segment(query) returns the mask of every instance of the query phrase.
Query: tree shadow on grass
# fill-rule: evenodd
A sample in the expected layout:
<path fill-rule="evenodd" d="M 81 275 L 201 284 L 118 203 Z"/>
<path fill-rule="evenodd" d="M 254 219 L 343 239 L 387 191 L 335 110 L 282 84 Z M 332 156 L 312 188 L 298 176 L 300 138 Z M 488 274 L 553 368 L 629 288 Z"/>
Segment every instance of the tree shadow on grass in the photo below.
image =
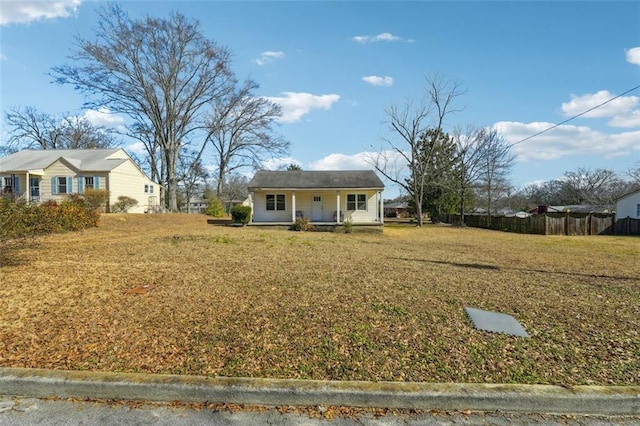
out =
<path fill-rule="evenodd" d="M 20 253 L 25 246 L 27 240 L 10 240 L 8 241 L 0 241 L 0 269 L 6 267 L 13 267 L 23 265 L 28 263 L 28 259 Z"/>
<path fill-rule="evenodd" d="M 497 271 L 502 270 L 513 270 L 517 271 L 541 273 L 553 275 L 578 276 L 592 278 L 600 278 L 617 280 L 640 281 L 640 278 L 628 276 L 620 276 L 601 274 L 590 274 L 574 272 L 557 271 L 553 271 L 541 269 L 510 267 L 500 267 L 495 265 L 491 265 L 474 263 L 464 263 L 445 261 L 440 261 L 421 259 L 416 259 L 395 257 L 390 260 L 396 260 L 418 262 L 446 265 L 457 267 L 484 270 L 493 270 Z"/>

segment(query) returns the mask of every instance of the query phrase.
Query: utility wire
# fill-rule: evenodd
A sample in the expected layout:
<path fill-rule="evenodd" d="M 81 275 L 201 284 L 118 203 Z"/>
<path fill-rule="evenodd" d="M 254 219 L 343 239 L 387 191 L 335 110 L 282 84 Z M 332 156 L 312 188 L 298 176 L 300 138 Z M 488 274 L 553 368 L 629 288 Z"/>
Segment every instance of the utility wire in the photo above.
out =
<path fill-rule="evenodd" d="M 533 138 L 549 131 L 564 124 L 588 113 L 609 103 L 616 99 L 621 97 L 631 92 L 640 88 L 640 85 L 639 85 L 624 92 L 601 103 L 583 112 L 573 116 L 559 123 L 553 125 L 548 128 L 534 134 L 514 143 L 509 146 L 510 148 Z"/>

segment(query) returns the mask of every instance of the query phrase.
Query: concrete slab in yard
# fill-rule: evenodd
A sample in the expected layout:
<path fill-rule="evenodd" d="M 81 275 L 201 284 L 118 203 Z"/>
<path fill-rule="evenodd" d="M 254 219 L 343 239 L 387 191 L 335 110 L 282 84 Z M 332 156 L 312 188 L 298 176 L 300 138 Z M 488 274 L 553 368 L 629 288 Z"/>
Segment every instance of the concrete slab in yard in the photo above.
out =
<path fill-rule="evenodd" d="M 516 319 L 509 315 L 495 312 L 482 310 L 469 307 L 465 307 L 464 309 L 476 328 L 480 330 L 499 333 L 504 333 L 510 335 L 521 337 L 529 337 L 529 335 L 520 323 Z"/>

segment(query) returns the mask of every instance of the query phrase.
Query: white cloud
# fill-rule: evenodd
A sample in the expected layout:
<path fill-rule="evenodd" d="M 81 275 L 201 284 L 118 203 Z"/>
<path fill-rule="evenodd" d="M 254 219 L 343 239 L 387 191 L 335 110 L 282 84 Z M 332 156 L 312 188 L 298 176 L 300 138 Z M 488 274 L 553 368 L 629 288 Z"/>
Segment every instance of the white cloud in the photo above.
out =
<path fill-rule="evenodd" d="M 636 96 L 623 96 L 613 100 L 601 106 L 597 106 L 615 97 L 615 95 L 606 90 L 601 90 L 594 94 L 586 94 L 581 96 L 571 95 L 571 101 L 562 104 L 562 112 L 564 116 L 574 116 L 592 108 L 596 108 L 581 117 L 596 118 L 601 118 L 606 117 L 611 118 L 608 124 L 615 127 L 635 127 L 640 126 L 640 112 L 637 108 L 640 104 L 640 98 Z"/>
<path fill-rule="evenodd" d="M 255 62 L 259 65 L 265 65 L 273 62 L 274 60 L 283 58 L 285 56 L 284 52 L 280 51 L 264 51 L 266 52 L 262 52 L 260 58 L 256 59 Z"/>
<path fill-rule="evenodd" d="M 599 156 L 603 158 L 612 158 L 627 155 L 634 150 L 640 152 L 640 131 L 635 131 L 612 134 L 603 133 L 584 126 L 562 125 L 547 132 L 514 146 L 513 151 L 517 161 L 522 162 L 534 160 L 555 160 L 563 157 L 593 155 Z M 541 122 L 524 123 L 516 122 L 498 122 L 494 126 L 505 138 L 510 143 L 515 143 L 525 138 L 542 131 L 554 125 L 553 123 Z"/>
<path fill-rule="evenodd" d="M 339 95 L 335 94 L 315 95 L 303 92 L 282 92 L 283 97 L 267 97 L 267 99 L 282 106 L 283 113 L 279 121 L 285 123 L 291 123 L 299 121 L 305 115 L 314 109 L 323 109 L 327 110 L 331 109 L 332 105 L 340 99 Z"/>
<path fill-rule="evenodd" d="M 392 86 L 394 82 L 393 78 L 389 76 L 379 77 L 381 76 L 375 76 L 371 75 L 373 76 L 366 76 L 361 79 L 364 81 L 372 85 L 377 86 Z"/>
<path fill-rule="evenodd" d="M 626 60 L 630 63 L 638 65 L 640 65 L 640 47 L 635 47 L 630 49 L 626 50 Z"/>
<path fill-rule="evenodd" d="M 147 152 L 142 142 L 136 142 L 131 144 L 124 147 L 125 150 L 129 153 L 137 155 L 142 157 L 143 156 L 147 155 Z"/>
<path fill-rule="evenodd" d="M 49 1 L 27 0 L 19 1 L 2 1 L 2 6 L 0 9 L 0 25 L 4 25 L 12 23 L 25 23 L 45 19 L 51 19 L 59 17 L 68 17 L 76 14 L 79 6 L 82 0 L 65 0 Z"/>
<path fill-rule="evenodd" d="M 351 38 L 351 40 L 361 44 L 364 44 L 370 42 L 378 42 L 382 41 L 391 42 L 407 42 L 411 43 L 415 40 L 409 39 L 405 39 L 399 36 L 394 35 L 388 32 L 384 32 L 373 36 L 369 35 L 365 35 L 355 36 Z"/>
<path fill-rule="evenodd" d="M 118 128 L 122 127 L 125 121 L 124 118 L 118 115 L 111 113 L 109 109 L 105 108 L 102 108 L 98 110 L 87 110 L 84 115 L 85 120 L 86 119 L 95 126 L 98 126 L 110 128 Z"/>

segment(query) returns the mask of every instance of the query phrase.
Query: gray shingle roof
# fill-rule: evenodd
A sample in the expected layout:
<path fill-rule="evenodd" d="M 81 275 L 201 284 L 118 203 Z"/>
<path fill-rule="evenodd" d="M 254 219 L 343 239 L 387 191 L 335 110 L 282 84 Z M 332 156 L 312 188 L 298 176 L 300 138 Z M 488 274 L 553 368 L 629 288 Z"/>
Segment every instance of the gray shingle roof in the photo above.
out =
<path fill-rule="evenodd" d="M 348 171 L 268 171 L 262 170 L 257 172 L 248 185 L 250 191 L 262 189 L 350 189 L 354 188 L 365 189 L 383 189 L 384 185 L 374 171 L 370 170 Z"/>
<path fill-rule="evenodd" d="M 107 158 L 120 150 L 119 148 L 113 149 L 62 150 L 61 150 L 23 150 L 0 159 L 0 172 L 17 172 L 30 170 L 45 169 L 56 161 L 61 158 L 65 159 L 71 165 L 81 171 L 109 171 L 129 160 L 121 157 L 112 159 Z"/>

